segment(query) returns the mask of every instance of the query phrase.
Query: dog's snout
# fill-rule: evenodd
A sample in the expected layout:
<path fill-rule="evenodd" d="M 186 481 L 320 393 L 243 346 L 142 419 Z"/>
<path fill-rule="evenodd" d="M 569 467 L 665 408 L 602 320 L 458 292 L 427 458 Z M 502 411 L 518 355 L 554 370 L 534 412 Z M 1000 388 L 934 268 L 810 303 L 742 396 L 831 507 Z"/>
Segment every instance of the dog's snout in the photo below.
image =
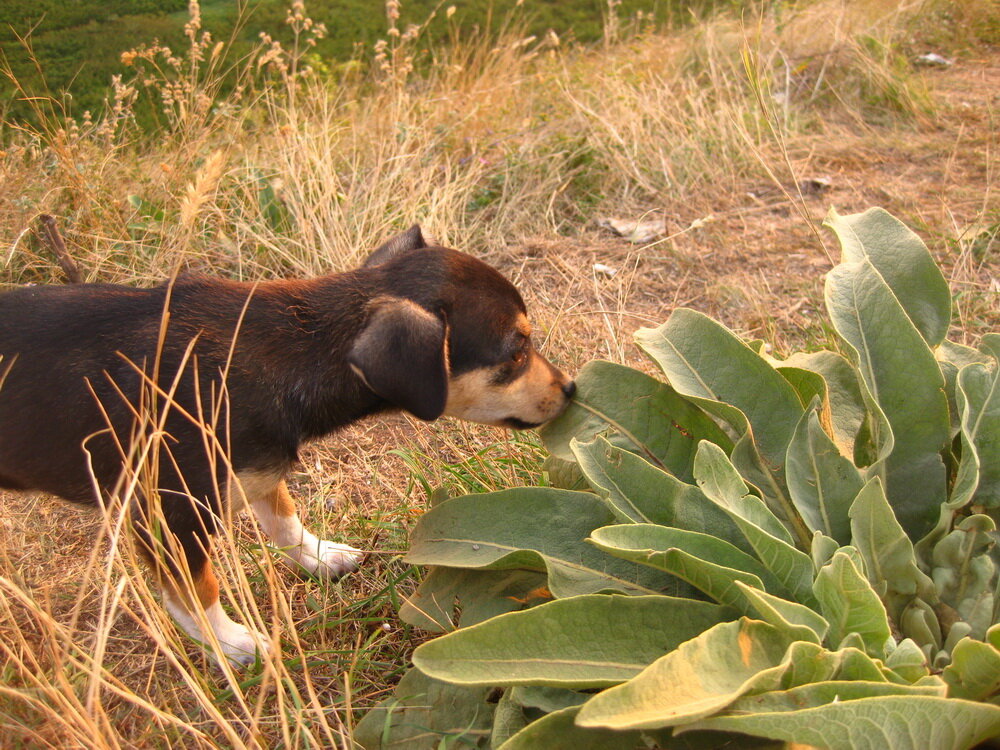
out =
<path fill-rule="evenodd" d="M 576 386 L 575 381 L 571 381 L 562 386 L 562 390 L 567 399 L 572 399 L 576 392 L 577 387 Z"/>

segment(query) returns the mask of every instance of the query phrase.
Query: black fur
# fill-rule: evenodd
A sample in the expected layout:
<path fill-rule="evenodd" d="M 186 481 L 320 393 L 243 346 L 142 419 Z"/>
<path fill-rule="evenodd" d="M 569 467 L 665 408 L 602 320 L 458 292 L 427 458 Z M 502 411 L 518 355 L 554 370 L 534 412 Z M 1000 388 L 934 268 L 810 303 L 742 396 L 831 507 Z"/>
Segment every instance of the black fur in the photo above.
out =
<path fill-rule="evenodd" d="M 284 472 L 295 460 L 302 443 L 379 412 L 402 408 L 425 420 L 438 417 L 444 408 L 448 376 L 495 365 L 509 355 L 512 322 L 526 309 L 518 291 L 493 268 L 458 251 L 426 247 L 418 226 L 380 247 L 360 269 L 309 280 L 246 283 L 196 276 L 146 290 L 103 283 L 21 288 L 0 295 L 0 374 L 8 370 L 0 392 L 0 488 L 40 490 L 77 502 L 97 502 L 116 489 L 136 428 L 135 413 L 154 404 L 162 416 L 167 393 L 175 392 L 167 411 L 155 485 L 168 525 L 183 546 L 192 572 L 202 566 L 230 471 Z M 218 444 L 206 443 L 203 425 L 209 424 Z M 140 533 L 150 545 L 150 531 Z"/>

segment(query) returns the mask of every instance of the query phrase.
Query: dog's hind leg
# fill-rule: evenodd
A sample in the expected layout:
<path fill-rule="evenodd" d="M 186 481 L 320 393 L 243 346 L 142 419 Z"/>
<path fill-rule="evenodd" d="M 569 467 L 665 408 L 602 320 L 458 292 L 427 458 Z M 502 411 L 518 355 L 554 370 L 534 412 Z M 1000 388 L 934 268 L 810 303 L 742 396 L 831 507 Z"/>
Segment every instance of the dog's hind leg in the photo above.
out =
<path fill-rule="evenodd" d="M 320 539 L 304 528 L 298 516 L 294 502 L 283 479 L 265 483 L 260 475 L 242 475 L 240 478 L 250 504 L 262 528 L 276 547 L 280 548 L 290 563 L 312 575 L 336 579 L 357 569 L 364 555 L 363 551 L 350 546 Z"/>
<path fill-rule="evenodd" d="M 173 580 L 166 579 L 161 583 L 164 605 L 180 628 L 193 639 L 210 648 L 215 646 L 212 640 L 217 641 L 219 653 L 234 667 L 242 667 L 255 663 L 258 651 L 265 653 L 270 645 L 268 637 L 232 620 L 222 607 L 219 594 L 219 586 L 210 561 L 206 559 L 200 569 L 192 573 L 190 585 Z"/>
<path fill-rule="evenodd" d="M 192 508 L 186 513 L 177 513 L 177 503 L 171 513 L 165 513 L 159 525 L 160 533 L 154 536 L 148 532 L 145 518 L 135 520 L 139 548 L 150 562 L 161 589 L 164 606 L 180 628 L 193 639 L 211 649 L 216 649 L 215 657 L 220 663 L 224 659 L 235 667 L 248 666 L 256 660 L 257 652 L 266 653 L 269 647 L 269 637 L 232 620 L 221 605 L 220 588 L 210 558 L 213 532 L 206 529 L 202 515 Z"/>

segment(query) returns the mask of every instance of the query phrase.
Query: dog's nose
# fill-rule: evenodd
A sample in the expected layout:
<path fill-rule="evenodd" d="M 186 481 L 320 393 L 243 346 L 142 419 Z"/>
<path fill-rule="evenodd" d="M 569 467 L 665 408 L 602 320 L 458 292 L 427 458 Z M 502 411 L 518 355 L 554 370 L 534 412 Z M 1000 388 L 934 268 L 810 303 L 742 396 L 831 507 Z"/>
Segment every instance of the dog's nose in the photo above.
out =
<path fill-rule="evenodd" d="M 576 391 L 576 385 L 574 381 L 571 381 L 562 387 L 563 392 L 567 398 L 567 399 L 571 399 L 574 395 Z"/>

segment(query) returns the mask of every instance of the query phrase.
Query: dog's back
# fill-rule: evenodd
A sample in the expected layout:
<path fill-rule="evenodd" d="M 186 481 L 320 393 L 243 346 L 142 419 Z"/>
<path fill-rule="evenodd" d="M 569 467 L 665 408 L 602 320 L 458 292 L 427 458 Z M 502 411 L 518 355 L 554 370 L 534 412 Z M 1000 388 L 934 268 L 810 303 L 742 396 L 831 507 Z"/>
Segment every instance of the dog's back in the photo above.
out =
<path fill-rule="evenodd" d="M 138 289 L 102 284 L 28 287 L 0 294 L 0 373 L 6 373 L 0 392 L 0 486 L 15 489 L 39 489 L 76 501 L 91 501 L 95 495 L 80 448 L 88 433 L 107 425 L 87 382 L 106 394 L 111 384 L 101 375 L 105 372 L 126 391 L 135 391 L 140 378 L 115 351 L 125 352 L 142 360 L 151 338 L 154 342 L 164 295 L 163 289 Z M 109 459 L 119 471 L 122 463 L 98 449 L 94 471 L 101 473 Z"/>
<path fill-rule="evenodd" d="M 166 429 L 172 440 L 166 447 L 179 455 L 189 477 L 170 477 L 176 460 L 160 461 L 161 486 L 180 488 L 196 476 L 209 485 L 219 471 L 206 472 L 210 458 L 197 421 L 207 421 L 224 396 L 223 375 L 247 299 L 257 291 L 252 285 L 213 279 L 189 278 L 172 285 L 143 289 L 104 284 L 20 288 L 0 296 L 0 378 L 5 374 L 0 391 L 0 488 L 40 490 L 82 503 L 95 500 L 94 478 L 101 489 L 111 489 L 118 479 L 142 409 L 149 409 L 156 400 L 162 410 L 167 392 L 174 391 L 174 406 L 168 410 Z M 259 404 L 270 397 L 251 373 L 235 380 L 243 403 Z M 218 436 L 221 444 L 228 442 L 229 414 L 221 413 Z M 239 429 L 250 431 L 251 408 Z M 267 336 L 259 334 L 250 340 L 266 344 Z M 255 322 L 257 330 L 268 328 L 267 320 Z M 154 378 L 159 393 L 152 399 Z M 254 359 L 243 356 L 241 366 Z M 211 486 L 196 489 L 211 493 Z"/>

